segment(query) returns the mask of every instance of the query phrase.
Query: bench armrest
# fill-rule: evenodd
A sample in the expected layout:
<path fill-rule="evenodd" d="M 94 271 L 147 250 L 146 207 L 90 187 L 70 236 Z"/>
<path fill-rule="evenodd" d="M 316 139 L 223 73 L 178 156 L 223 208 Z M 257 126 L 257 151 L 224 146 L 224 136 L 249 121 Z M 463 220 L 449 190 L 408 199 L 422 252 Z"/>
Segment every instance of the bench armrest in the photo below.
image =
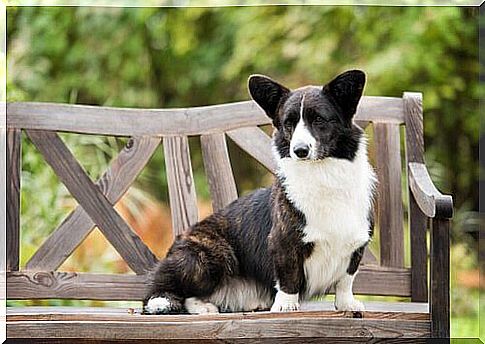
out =
<path fill-rule="evenodd" d="M 421 211 L 427 216 L 431 218 L 451 218 L 453 215 L 453 203 L 452 196 L 440 193 L 433 183 L 431 179 L 425 164 L 412 162 L 408 164 L 409 178 L 409 183 L 410 189 Z"/>

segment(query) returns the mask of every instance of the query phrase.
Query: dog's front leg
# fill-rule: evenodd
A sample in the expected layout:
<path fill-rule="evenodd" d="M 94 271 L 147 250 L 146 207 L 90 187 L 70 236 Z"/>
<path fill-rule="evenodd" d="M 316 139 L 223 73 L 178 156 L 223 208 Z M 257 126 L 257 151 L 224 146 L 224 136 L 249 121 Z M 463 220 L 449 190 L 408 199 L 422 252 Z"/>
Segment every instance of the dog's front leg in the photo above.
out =
<path fill-rule="evenodd" d="M 352 287 L 355 274 L 347 274 L 337 282 L 335 292 L 335 308 L 339 311 L 364 311 L 364 307 L 363 303 L 355 299 L 352 291 Z"/>
<path fill-rule="evenodd" d="M 299 293 L 293 293 L 289 294 L 280 289 L 277 284 L 277 292 L 274 303 L 271 308 L 271 312 L 279 312 L 296 311 L 300 309 L 299 297 Z"/>
<path fill-rule="evenodd" d="M 346 272 L 343 278 L 342 278 L 336 283 L 335 290 L 335 308 L 339 311 L 364 311 L 364 305 L 359 301 L 355 299 L 352 291 L 353 281 L 356 274 L 365 250 L 366 244 L 365 244 L 353 252 Z"/>
<path fill-rule="evenodd" d="M 299 245 L 288 246 L 288 243 L 282 242 L 278 242 L 276 237 L 272 237 L 272 254 L 275 271 L 276 285 L 277 292 L 271 311 L 274 312 L 282 312 L 299 310 L 300 306 L 299 300 L 304 278 L 303 260 L 301 250 L 297 246 Z"/>

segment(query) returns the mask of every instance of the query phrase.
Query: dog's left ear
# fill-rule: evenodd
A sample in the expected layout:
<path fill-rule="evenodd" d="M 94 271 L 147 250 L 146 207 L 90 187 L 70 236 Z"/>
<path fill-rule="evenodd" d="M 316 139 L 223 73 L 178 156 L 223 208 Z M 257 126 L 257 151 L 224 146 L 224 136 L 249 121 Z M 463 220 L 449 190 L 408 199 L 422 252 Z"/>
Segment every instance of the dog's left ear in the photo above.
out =
<path fill-rule="evenodd" d="M 322 92 L 331 96 L 341 108 L 346 119 L 350 120 L 354 115 L 363 92 L 366 79 L 366 76 L 364 72 L 360 70 L 352 70 L 342 73 L 322 88 Z"/>

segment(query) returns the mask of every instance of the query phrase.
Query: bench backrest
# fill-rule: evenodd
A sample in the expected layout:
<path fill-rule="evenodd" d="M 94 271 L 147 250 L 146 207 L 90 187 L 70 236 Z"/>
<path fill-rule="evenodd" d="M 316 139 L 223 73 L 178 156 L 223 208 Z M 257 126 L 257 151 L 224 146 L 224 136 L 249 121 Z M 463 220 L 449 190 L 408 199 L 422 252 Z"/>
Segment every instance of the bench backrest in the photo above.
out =
<path fill-rule="evenodd" d="M 253 101 L 184 109 L 128 109 L 45 103 L 9 103 L 7 109 L 7 298 L 13 299 L 60 298 L 114 300 L 139 300 L 143 298 L 147 270 L 153 265 L 157 258 L 113 208 L 162 142 L 164 151 L 174 234 L 178 234 L 198 220 L 197 202 L 188 143 L 188 136 L 199 136 L 205 169 L 212 198 L 213 210 L 220 209 L 238 197 L 226 142 L 227 137 L 273 173 L 275 168 L 270 146 L 270 137 L 257 126 L 270 124 L 269 120 Z M 380 242 L 379 261 L 368 249 L 354 287 L 355 293 L 411 297 L 415 301 L 427 301 L 427 273 L 426 220 L 410 195 L 408 210 L 411 238 L 412 268 L 404 267 L 404 247 L 401 136 L 401 127 L 405 125 L 406 162 L 423 162 L 423 135 L 421 95 L 417 93 L 405 93 L 403 98 L 377 97 L 363 97 L 355 118 L 356 123 L 364 128 L 372 124 L 373 138 L 370 148 L 375 150 L 375 166 L 379 181 L 377 205 L 377 225 Z M 19 223 L 21 130 L 24 131 L 76 200 L 79 205 L 45 241 L 23 268 L 19 267 Z M 136 274 L 132 275 L 60 272 L 56 271 L 96 225 Z M 91 181 L 56 132 L 68 132 L 130 137 L 129 141 L 102 177 L 96 182 Z"/>

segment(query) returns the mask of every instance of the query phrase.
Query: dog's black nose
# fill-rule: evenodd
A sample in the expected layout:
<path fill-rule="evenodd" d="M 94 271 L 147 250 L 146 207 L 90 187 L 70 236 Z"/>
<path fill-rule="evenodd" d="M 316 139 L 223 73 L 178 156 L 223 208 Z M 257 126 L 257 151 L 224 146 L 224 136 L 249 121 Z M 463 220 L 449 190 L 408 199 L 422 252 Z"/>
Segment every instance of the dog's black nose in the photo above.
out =
<path fill-rule="evenodd" d="M 293 150 L 297 157 L 302 159 L 308 157 L 310 151 L 309 146 L 305 145 L 299 145 L 295 147 L 294 148 Z"/>

